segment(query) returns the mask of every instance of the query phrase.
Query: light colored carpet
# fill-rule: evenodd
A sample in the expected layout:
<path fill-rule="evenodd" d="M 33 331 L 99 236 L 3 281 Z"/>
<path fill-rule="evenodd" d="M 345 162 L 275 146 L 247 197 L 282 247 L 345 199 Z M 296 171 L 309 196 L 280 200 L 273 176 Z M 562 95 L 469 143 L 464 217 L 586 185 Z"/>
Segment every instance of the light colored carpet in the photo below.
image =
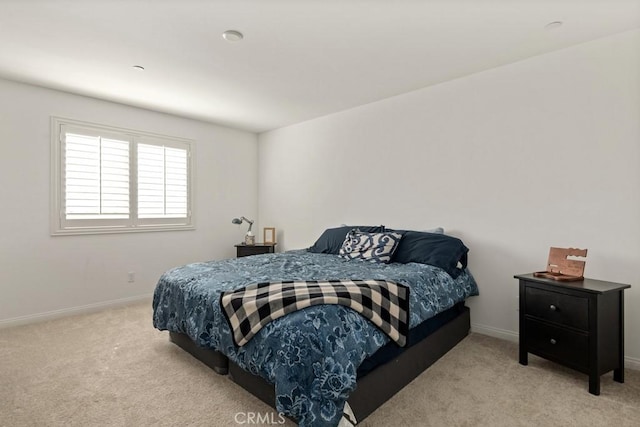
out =
<path fill-rule="evenodd" d="M 247 424 L 244 412 L 271 413 L 270 408 L 233 383 L 225 376 L 220 376 L 168 341 L 168 333 L 156 331 L 151 325 L 150 302 L 36 324 L 0 330 L 0 426 L 239 426 L 236 420 Z M 587 393 L 587 377 L 533 356 L 528 367 L 517 364 L 517 344 L 476 334 L 472 334 L 363 422 L 366 426 L 640 426 L 640 372 L 626 369 L 626 384 L 613 383 L 611 373 L 602 377 L 601 395 L 597 397 Z M 275 413 L 270 420 L 279 421 Z"/>

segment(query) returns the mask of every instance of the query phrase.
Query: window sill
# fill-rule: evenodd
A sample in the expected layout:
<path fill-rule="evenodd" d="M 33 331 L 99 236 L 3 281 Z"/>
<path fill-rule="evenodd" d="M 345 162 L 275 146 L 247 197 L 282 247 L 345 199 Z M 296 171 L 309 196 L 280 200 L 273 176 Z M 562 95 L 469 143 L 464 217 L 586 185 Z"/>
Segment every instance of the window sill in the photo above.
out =
<path fill-rule="evenodd" d="M 71 228 L 52 231 L 51 236 L 82 235 L 116 234 L 151 232 L 180 231 L 188 231 L 195 230 L 195 226 L 191 225 L 179 226 L 174 225 L 170 226 L 140 226 L 133 228 L 107 227 L 94 228 L 84 227 Z"/>

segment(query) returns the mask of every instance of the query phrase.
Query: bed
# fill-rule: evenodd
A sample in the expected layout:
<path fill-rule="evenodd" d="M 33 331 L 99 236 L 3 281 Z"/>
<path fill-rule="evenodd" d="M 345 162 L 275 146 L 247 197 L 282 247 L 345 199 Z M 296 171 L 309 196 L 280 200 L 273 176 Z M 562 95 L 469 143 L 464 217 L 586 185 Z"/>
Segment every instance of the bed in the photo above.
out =
<path fill-rule="evenodd" d="M 478 293 L 477 285 L 466 267 L 466 251 L 454 254 L 456 269 L 417 262 L 376 262 L 340 256 L 334 252 L 343 235 L 341 230 L 334 241 L 324 247 L 320 238 L 311 249 L 186 265 L 167 271 L 159 280 L 153 299 L 153 321 L 156 328 L 169 331 L 171 340 L 221 374 L 229 374 L 234 381 L 302 426 L 337 426 L 342 420 L 357 424 L 465 337 L 469 330 L 469 309 L 464 306 L 465 299 Z M 320 281 L 338 279 L 388 280 L 409 288 L 408 334 L 405 346 L 400 346 L 374 324 L 351 309 L 337 304 L 309 306 L 267 323 L 244 345 L 238 345 L 231 327 L 220 306 L 221 295 L 253 284 L 286 281 Z M 450 239 L 427 233 L 429 240 Z M 403 249 L 415 250 L 415 246 L 409 245 Z"/>

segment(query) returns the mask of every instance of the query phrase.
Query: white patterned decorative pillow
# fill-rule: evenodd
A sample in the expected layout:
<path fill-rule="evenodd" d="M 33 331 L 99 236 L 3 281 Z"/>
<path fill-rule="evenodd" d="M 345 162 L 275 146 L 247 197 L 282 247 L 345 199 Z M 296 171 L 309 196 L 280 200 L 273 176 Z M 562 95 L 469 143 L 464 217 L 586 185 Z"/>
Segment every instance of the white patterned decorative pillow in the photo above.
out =
<path fill-rule="evenodd" d="M 402 234 L 393 232 L 382 232 L 376 233 L 362 232 L 357 229 L 353 229 L 347 235 L 339 252 L 339 256 L 348 260 L 359 259 L 380 263 L 389 263 L 402 237 Z"/>

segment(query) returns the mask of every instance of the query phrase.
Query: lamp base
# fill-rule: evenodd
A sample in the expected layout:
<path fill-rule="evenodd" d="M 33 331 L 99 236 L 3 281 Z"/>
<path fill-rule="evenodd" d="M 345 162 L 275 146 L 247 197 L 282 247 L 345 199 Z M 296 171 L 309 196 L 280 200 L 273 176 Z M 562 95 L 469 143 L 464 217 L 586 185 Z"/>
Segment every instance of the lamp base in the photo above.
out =
<path fill-rule="evenodd" d="M 247 245 L 255 245 L 255 235 L 251 234 L 246 234 L 244 243 Z"/>

